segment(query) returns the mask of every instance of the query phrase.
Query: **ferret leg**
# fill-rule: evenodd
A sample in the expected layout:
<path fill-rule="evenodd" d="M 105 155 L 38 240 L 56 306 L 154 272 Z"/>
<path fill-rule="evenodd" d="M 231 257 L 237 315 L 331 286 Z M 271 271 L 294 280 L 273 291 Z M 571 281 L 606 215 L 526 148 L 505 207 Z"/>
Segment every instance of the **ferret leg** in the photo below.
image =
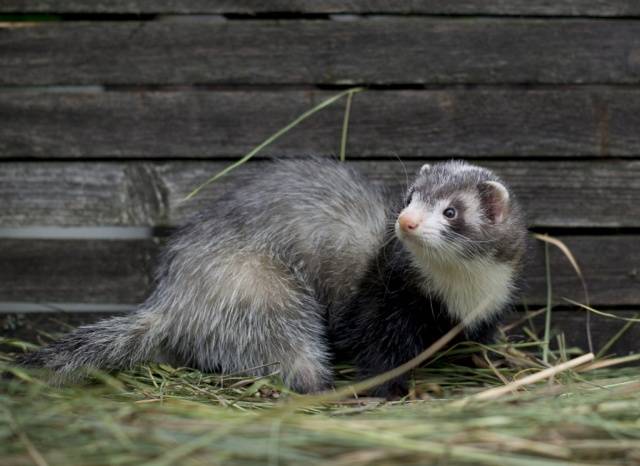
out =
<path fill-rule="evenodd" d="M 266 363 L 277 363 L 282 378 L 286 385 L 295 391 L 303 393 L 314 392 L 328 388 L 332 378 L 332 373 L 326 339 L 326 326 L 323 316 L 323 306 L 306 290 L 298 289 L 296 293 L 290 292 L 286 303 L 274 303 L 261 309 L 260 317 L 266 320 L 259 327 L 264 329 L 264 334 L 260 337 L 264 342 L 263 346 Z"/>
<path fill-rule="evenodd" d="M 202 370 L 220 372 L 224 374 L 239 373 L 255 376 L 265 376 L 277 370 L 287 385 L 295 391 L 310 392 L 322 390 L 331 383 L 331 372 L 326 339 L 325 308 L 315 297 L 312 287 L 286 265 L 265 254 L 255 253 L 234 256 L 227 263 L 219 265 L 210 275 L 219 279 L 201 284 L 190 283 L 190 288 L 203 291 L 189 294 L 189 302 L 180 313 L 173 313 L 174 318 L 166 321 L 166 334 L 173 336 L 167 341 L 169 353 L 178 355 L 184 365 L 194 365 Z M 175 285 L 172 289 L 184 289 Z"/>
<path fill-rule="evenodd" d="M 280 362 L 283 380 L 288 387 L 297 392 L 304 393 L 317 392 L 328 388 L 332 380 L 332 371 L 329 364 L 325 343 L 315 342 L 307 345 L 302 349 L 296 348 L 293 357 L 283 355 Z"/>
<path fill-rule="evenodd" d="M 344 310 L 332 327 L 332 340 L 338 353 L 354 360 L 360 378 L 370 378 L 391 370 L 410 360 L 422 351 L 424 342 L 420 336 L 421 325 L 405 312 L 403 301 L 396 302 L 392 296 L 387 296 L 385 302 L 371 294 L 361 296 Z M 406 395 L 407 391 L 407 373 L 369 390 L 372 395 L 390 398 Z"/>
<path fill-rule="evenodd" d="M 301 393 L 314 392 L 328 388 L 332 380 L 332 373 L 325 335 L 324 323 L 315 303 L 311 300 L 306 300 L 303 307 L 291 305 L 286 307 L 261 306 L 260 308 L 236 304 L 232 315 L 223 316 L 225 324 L 214 323 L 207 334 L 194 334 L 184 337 L 168 350 L 169 354 L 179 355 L 177 359 L 178 363 L 193 366 L 205 371 L 218 372 L 224 374 L 241 374 L 258 377 L 279 373 L 286 385 L 293 390 Z M 221 314 L 222 309 L 213 312 Z"/>
<path fill-rule="evenodd" d="M 261 376 L 278 370 L 285 384 L 293 390 L 302 393 L 315 392 L 328 388 L 332 378 L 332 373 L 325 335 L 326 331 L 320 304 L 312 297 L 308 295 L 303 296 L 291 294 L 292 300 L 283 307 L 283 303 L 275 303 L 250 311 L 252 332 L 248 337 L 238 336 L 238 352 L 234 362 L 242 361 L 255 367 L 264 366 Z"/>
<path fill-rule="evenodd" d="M 396 368 L 409 360 L 419 353 L 419 347 L 410 343 L 407 345 L 400 345 L 392 344 L 389 346 L 381 345 L 376 347 L 372 345 L 366 352 L 360 353 L 356 359 L 356 364 L 361 378 L 365 379 L 379 375 Z M 408 388 L 408 374 L 404 374 L 379 385 L 368 391 L 373 396 L 385 397 L 390 399 L 406 395 Z"/>

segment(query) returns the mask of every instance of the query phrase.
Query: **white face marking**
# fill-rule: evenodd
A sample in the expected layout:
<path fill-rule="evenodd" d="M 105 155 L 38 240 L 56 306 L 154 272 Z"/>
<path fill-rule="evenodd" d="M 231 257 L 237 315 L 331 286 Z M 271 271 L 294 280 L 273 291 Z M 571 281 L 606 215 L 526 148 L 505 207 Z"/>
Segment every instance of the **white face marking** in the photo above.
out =
<path fill-rule="evenodd" d="M 425 203 L 417 192 L 413 196 L 409 204 L 401 213 L 406 213 L 419 220 L 419 225 L 415 230 L 410 233 L 406 233 L 401 230 L 397 221 L 395 226 L 396 230 L 396 235 L 410 247 L 426 248 L 437 248 L 445 246 L 446 242 L 442 237 L 442 233 L 447 227 L 447 221 L 443 215 L 443 210 L 450 206 L 450 200 L 441 200 L 430 206 Z"/>
<path fill-rule="evenodd" d="M 491 318 L 492 314 L 501 311 L 510 299 L 515 271 L 512 265 L 498 262 L 483 257 L 470 259 L 458 254 L 455 246 L 450 240 L 444 239 L 441 234 L 448 223 L 442 212 L 451 205 L 451 198 L 438 201 L 432 206 L 428 206 L 417 192 L 403 211 L 421 219 L 419 227 L 410 232 L 403 232 L 396 221 L 396 234 L 411 252 L 414 265 L 424 279 L 425 294 L 433 293 L 443 300 L 451 317 L 464 323 L 465 327 L 472 328 L 481 322 Z M 479 198 L 471 193 L 460 193 L 455 196 L 465 204 L 465 222 L 472 227 L 478 227 L 484 223 Z"/>

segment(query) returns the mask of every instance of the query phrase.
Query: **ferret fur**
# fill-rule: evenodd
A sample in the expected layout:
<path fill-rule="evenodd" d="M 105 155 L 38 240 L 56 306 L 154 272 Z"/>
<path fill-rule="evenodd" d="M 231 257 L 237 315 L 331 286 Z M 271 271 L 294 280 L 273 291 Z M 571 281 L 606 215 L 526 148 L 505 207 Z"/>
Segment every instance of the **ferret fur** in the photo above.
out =
<path fill-rule="evenodd" d="M 296 392 L 313 392 L 329 387 L 332 379 L 331 358 L 335 354 L 354 360 L 362 376 L 377 374 L 407 361 L 464 318 L 468 338 L 483 339 L 491 334 L 493 324 L 510 304 L 523 250 L 525 231 L 516 202 L 498 178 L 487 170 L 457 161 L 423 167 L 409 191 L 405 205 L 401 206 L 346 165 L 323 159 L 285 160 L 250 168 L 251 174 L 208 210 L 202 211 L 170 238 L 157 270 L 155 290 L 136 312 L 82 327 L 46 347 L 23 356 L 22 363 L 50 368 L 60 381 L 82 376 L 87 368 L 117 370 L 146 361 L 158 361 L 223 373 L 241 373 L 260 376 L 279 369 L 285 383 Z M 423 212 L 431 239 L 405 236 L 396 224 L 398 210 Z M 437 222 L 436 211 L 452 203 L 459 208 L 461 223 L 454 228 Z M 403 378 L 380 387 L 376 393 L 386 396 L 405 389 Z M 508 195 L 508 206 L 500 205 L 500 220 L 491 209 Z"/>

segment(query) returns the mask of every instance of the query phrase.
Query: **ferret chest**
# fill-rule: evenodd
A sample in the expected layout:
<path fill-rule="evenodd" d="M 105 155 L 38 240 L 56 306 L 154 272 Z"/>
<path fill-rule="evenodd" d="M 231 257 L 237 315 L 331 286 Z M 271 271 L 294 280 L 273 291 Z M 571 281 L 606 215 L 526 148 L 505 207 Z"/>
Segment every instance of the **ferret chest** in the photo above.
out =
<path fill-rule="evenodd" d="M 513 270 L 511 266 L 485 259 L 473 259 L 475 260 L 455 263 L 439 263 L 434 261 L 420 266 L 420 272 L 424 279 L 422 286 L 426 294 L 435 294 L 441 299 L 444 306 L 452 318 L 457 321 L 464 321 L 467 328 L 472 328 L 484 321 L 489 320 L 496 314 L 502 311 L 509 301 L 512 293 L 513 281 Z"/>

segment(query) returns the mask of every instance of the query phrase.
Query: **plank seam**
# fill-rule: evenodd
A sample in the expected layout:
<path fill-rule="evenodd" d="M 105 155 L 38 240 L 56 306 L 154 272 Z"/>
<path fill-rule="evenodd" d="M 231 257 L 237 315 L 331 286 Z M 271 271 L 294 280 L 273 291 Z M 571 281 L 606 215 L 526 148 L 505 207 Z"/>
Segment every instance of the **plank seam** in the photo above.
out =
<path fill-rule="evenodd" d="M 479 156 L 470 154 L 450 155 L 438 155 L 414 157 L 410 154 L 395 153 L 391 155 L 352 157 L 347 156 L 347 162 L 414 162 L 436 160 L 461 159 L 474 161 L 479 163 L 488 162 L 520 162 L 524 164 L 532 162 L 604 162 L 628 162 L 640 159 L 640 153 L 622 156 L 576 155 L 551 155 L 547 156 L 533 155 L 522 156 L 500 155 L 489 156 L 483 155 Z M 36 156 L 14 156 L 0 157 L 0 163 L 40 163 L 44 161 L 55 163 L 71 162 L 81 164 L 86 164 L 102 162 L 111 163 L 136 162 L 164 163 L 175 162 L 226 162 L 230 163 L 237 162 L 241 157 L 236 155 L 212 156 L 195 157 L 191 155 L 183 157 L 172 155 L 166 157 L 158 156 L 148 157 L 135 155 L 123 157 L 90 157 L 85 158 L 73 157 L 51 157 L 35 155 Z M 251 161 L 269 161 L 280 158 L 296 158 L 291 156 L 286 157 L 270 156 L 254 156 Z M 300 157 L 308 156 L 309 152 L 301 152 Z M 337 152 L 331 157 L 325 157 L 337 160 Z"/>
<path fill-rule="evenodd" d="M 0 313 L 5 314 L 9 314 L 18 313 L 22 314 L 37 313 L 77 313 L 100 312 L 129 312 L 133 311 L 137 308 L 137 304 L 97 303 L 57 303 L 35 302 L 0 302 Z"/>
<path fill-rule="evenodd" d="M 510 82 L 424 83 L 403 82 L 378 84 L 363 82 L 354 84 L 326 83 L 288 83 L 284 82 L 262 83 L 236 83 L 232 82 L 172 84 L 118 84 L 100 83 L 90 84 L 48 85 L 10 84 L 0 85 L 0 93 L 97 93 L 136 93 L 145 92 L 154 93 L 229 92 L 302 92 L 311 91 L 326 92 L 331 91 L 340 92 L 356 87 L 364 87 L 367 92 L 422 91 L 523 91 L 596 91 L 605 89 L 622 90 L 640 90 L 640 83 L 628 82 L 594 82 L 576 83 Z"/>
<path fill-rule="evenodd" d="M 54 21 L 67 22 L 74 21 L 91 22 L 138 21 L 142 22 L 172 19 L 174 17 L 183 19 L 191 17 L 198 18 L 219 17 L 229 21 L 290 21 L 313 20 L 319 21 L 372 20 L 383 20 L 387 18 L 409 18 L 466 20 L 479 18 L 501 20 L 520 19 L 561 20 L 581 19 L 615 21 L 640 20 L 640 14 L 634 15 L 613 14 L 609 15 L 584 13 L 576 14 L 529 14 L 468 12 L 460 13 L 451 12 L 436 13 L 372 11 L 366 12 L 335 11 L 326 13 L 308 13 L 289 11 L 281 11 L 250 13 L 237 13 L 220 11 L 202 12 L 160 11 L 141 13 L 122 12 L 110 13 L 96 12 L 65 12 L 60 10 L 40 11 L 0 9 L 0 21 L 12 21 L 47 22 Z"/>
<path fill-rule="evenodd" d="M 146 239 L 151 238 L 153 231 L 151 227 L 116 227 L 106 226 L 84 227 L 31 226 L 26 227 L 0 227 L 0 239 L 12 238 L 13 239 L 41 239 L 50 240 L 71 239 L 86 240 L 90 239 L 119 240 Z"/>

